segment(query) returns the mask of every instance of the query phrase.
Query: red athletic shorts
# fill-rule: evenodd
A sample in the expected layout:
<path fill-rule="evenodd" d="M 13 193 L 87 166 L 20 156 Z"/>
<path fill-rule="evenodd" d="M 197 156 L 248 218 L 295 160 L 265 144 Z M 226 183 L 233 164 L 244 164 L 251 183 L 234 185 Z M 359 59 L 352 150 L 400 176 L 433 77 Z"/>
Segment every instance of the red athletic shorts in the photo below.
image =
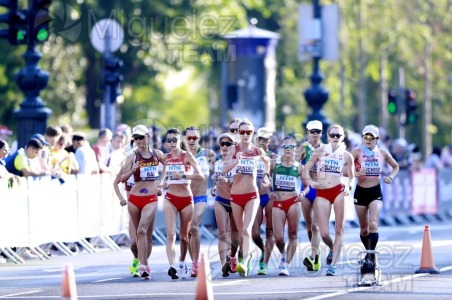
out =
<path fill-rule="evenodd" d="M 295 196 L 286 200 L 280 201 L 274 201 L 273 203 L 273 207 L 278 208 L 286 212 L 286 215 L 293 204 L 298 203 L 297 201 L 296 203 L 297 197 L 298 196 Z"/>
<path fill-rule="evenodd" d="M 148 204 L 155 202 L 157 202 L 157 195 L 153 194 L 154 195 L 141 196 L 130 194 L 128 200 L 131 203 L 137 207 L 137 208 L 142 209 Z"/>
<path fill-rule="evenodd" d="M 166 193 L 165 199 L 167 199 L 170 203 L 174 205 L 178 211 L 178 212 L 182 211 L 182 210 L 193 202 L 193 198 L 190 196 L 183 197 L 177 196 L 174 195 L 170 193 Z"/>
<path fill-rule="evenodd" d="M 344 191 L 345 188 L 343 184 L 340 184 L 331 188 L 325 189 L 317 189 L 317 197 L 321 197 L 326 199 L 331 203 L 333 204 L 337 196 Z"/>
<path fill-rule="evenodd" d="M 243 194 L 231 194 L 231 202 L 240 206 L 243 208 L 244 208 L 249 201 L 259 198 L 257 193 L 255 192 L 251 193 Z"/>

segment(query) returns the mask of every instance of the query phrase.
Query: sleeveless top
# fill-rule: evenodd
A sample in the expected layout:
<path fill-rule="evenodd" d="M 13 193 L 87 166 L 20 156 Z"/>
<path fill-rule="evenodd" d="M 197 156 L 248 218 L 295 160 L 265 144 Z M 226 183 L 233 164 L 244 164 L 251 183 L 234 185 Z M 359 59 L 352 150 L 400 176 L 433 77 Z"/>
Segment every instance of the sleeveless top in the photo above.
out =
<path fill-rule="evenodd" d="M 294 164 L 289 167 L 283 166 L 281 162 L 279 162 L 275 165 L 272 176 L 273 180 L 273 187 L 274 191 L 283 191 L 292 192 L 299 189 L 297 185 L 298 185 L 298 179 L 300 175 L 298 170 L 299 164 L 298 162 L 294 162 Z"/>
<path fill-rule="evenodd" d="M 305 149 L 306 156 L 305 157 L 301 162 L 302 165 L 306 165 L 312 155 L 313 151 L 317 148 L 315 148 L 308 142 L 306 142 L 302 144 Z M 318 167 L 316 162 L 311 169 L 310 172 L 317 172 Z M 324 144 L 322 143 L 320 143 L 320 147 L 324 146 Z"/>
<path fill-rule="evenodd" d="M 224 164 L 224 162 L 222 159 L 222 155 L 218 155 L 214 164 L 214 175 L 218 176 L 222 176 L 227 179 L 230 180 L 232 179 L 232 170 L 229 172 L 225 174 L 222 173 Z"/>
<path fill-rule="evenodd" d="M 159 161 L 157 156 L 154 151 L 151 151 L 151 158 L 143 158 L 137 149 L 135 152 L 135 162 L 139 162 L 139 167 L 133 172 L 133 176 L 134 182 L 145 181 L 153 181 L 158 180 L 159 176 L 158 169 Z"/>
<path fill-rule="evenodd" d="M 173 172 L 177 172 L 183 175 L 185 174 L 186 175 L 193 174 L 193 170 L 191 166 L 184 163 L 186 152 L 182 152 L 180 156 L 177 158 L 173 158 L 171 153 L 170 152 L 167 156 L 166 166 L 166 170 L 168 178 L 168 184 L 190 184 L 192 180 L 184 179 L 174 179 L 172 178 L 172 174 Z"/>
<path fill-rule="evenodd" d="M 210 171 L 209 164 L 208 160 L 206 156 L 206 150 L 199 147 L 196 155 L 195 158 L 201 169 L 204 176 L 209 176 Z"/>
<path fill-rule="evenodd" d="M 242 151 L 242 157 L 239 161 L 237 165 L 231 170 L 232 174 L 257 175 L 257 162 L 255 158 L 257 156 L 259 156 L 259 149 L 253 145 L 253 149 L 250 153 L 246 153 Z M 236 153 L 241 151 L 240 146 L 236 144 L 235 149 L 236 147 Z"/>
<path fill-rule="evenodd" d="M 366 174 L 359 177 L 379 177 L 382 171 L 384 159 L 380 149 L 376 146 L 373 152 L 369 150 L 367 155 L 361 146 L 360 151 L 358 158 L 355 162 L 355 167 L 356 171 L 360 171 L 361 167 L 366 167 Z"/>
<path fill-rule="evenodd" d="M 341 173 L 344 166 L 344 153 L 345 149 L 339 148 L 334 152 L 331 151 L 331 146 L 327 145 L 325 147 L 325 151 L 319 162 L 318 169 L 319 171 L 332 174 L 336 176 L 341 176 Z"/>

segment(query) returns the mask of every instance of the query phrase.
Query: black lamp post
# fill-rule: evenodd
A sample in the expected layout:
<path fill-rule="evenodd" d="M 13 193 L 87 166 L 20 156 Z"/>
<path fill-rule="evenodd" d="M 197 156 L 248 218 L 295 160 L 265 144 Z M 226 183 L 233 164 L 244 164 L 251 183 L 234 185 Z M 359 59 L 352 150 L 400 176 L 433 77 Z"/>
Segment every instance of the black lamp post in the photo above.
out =
<path fill-rule="evenodd" d="M 27 17 L 25 21 L 28 31 L 26 39 L 27 43 L 27 49 L 23 56 L 25 61 L 25 65 L 19 72 L 15 74 L 15 79 L 20 89 L 26 97 L 20 105 L 20 109 L 14 111 L 14 116 L 16 120 L 18 147 L 24 146 L 30 137 L 35 133 L 44 133 L 47 126 L 47 119 L 51 114 L 51 110 L 47 108 L 42 100 L 39 96 L 41 91 L 47 86 L 49 75 L 47 71 L 40 69 L 38 63 L 42 56 L 40 52 L 35 49 L 36 45 L 46 41 L 49 35 L 49 22 L 52 20 L 49 14 L 49 6 L 52 0 L 29 0 L 28 3 Z"/>
<path fill-rule="evenodd" d="M 322 122 L 323 126 L 323 134 L 322 139 L 326 142 L 326 132 L 331 123 L 326 117 L 322 109 L 323 105 L 328 101 L 329 92 L 322 85 L 323 77 L 320 71 L 319 67 L 319 63 L 321 59 L 322 54 L 322 50 L 321 38 L 320 38 L 314 48 L 318 50 L 313 51 L 313 72 L 310 78 L 311 82 L 311 86 L 305 90 L 303 94 L 309 107 L 311 107 L 312 111 L 308 116 L 308 118 L 303 124 L 303 128 L 306 128 L 307 123 L 312 120 L 318 120 Z M 313 0 L 314 19 L 321 20 L 321 7 L 318 0 Z"/>

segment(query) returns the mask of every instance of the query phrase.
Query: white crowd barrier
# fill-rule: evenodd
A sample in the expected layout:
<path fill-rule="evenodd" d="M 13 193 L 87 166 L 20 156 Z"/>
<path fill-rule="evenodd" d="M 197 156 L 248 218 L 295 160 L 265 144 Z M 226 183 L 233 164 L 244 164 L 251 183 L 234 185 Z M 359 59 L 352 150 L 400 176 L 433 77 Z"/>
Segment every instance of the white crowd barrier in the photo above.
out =
<path fill-rule="evenodd" d="M 10 189 L 6 180 L 0 180 L 0 251 L 20 262 L 20 257 L 15 257 L 11 247 L 28 247 L 40 251 L 39 246 L 45 244 L 53 244 L 68 255 L 72 255 L 71 251 L 65 247 L 65 243 L 78 242 L 90 252 L 95 252 L 95 248 L 87 242 L 86 238 L 100 237 L 102 241 L 114 250 L 119 248 L 108 236 L 127 234 L 129 220 L 127 207 L 121 207 L 113 189 L 113 178 L 107 174 L 88 176 L 64 176 L 64 183 L 50 177 L 21 178 L 21 184 Z M 452 170 L 448 169 L 436 174 L 430 170 L 420 170 L 412 172 L 402 171 L 394 180 L 392 185 L 382 184 L 384 199 L 381 217 L 393 225 L 398 224 L 400 220 L 414 219 L 418 215 L 434 214 L 439 215 L 446 213 L 446 217 L 452 218 Z M 165 241 L 165 226 L 163 212 L 163 195 L 159 200 L 153 236 L 161 243 Z M 203 236 L 213 238 L 204 225 L 216 226 L 212 207 L 214 200 L 209 191 L 208 209 L 201 222 Z M 356 221 L 352 197 L 347 198 L 346 221 Z"/>

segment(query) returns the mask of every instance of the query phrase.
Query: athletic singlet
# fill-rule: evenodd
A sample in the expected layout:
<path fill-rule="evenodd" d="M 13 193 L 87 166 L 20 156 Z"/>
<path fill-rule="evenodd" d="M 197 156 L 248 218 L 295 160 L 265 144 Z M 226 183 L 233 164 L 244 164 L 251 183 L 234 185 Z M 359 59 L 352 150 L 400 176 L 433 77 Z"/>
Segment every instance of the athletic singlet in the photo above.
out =
<path fill-rule="evenodd" d="M 273 187 L 274 191 L 279 191 L 292 192 L 299 189 L 297 186 L 298 180 L 297 180 L 300 175 L 298 170 L 299 164 L 298 162 L 294 162 L 293 166 L 288 167 L 284 166 L 279 162 L 275 166 L 273 172 Z"/>
<path fill-rule="evenodd" d="M 360 148 L 360 152 L 355 164 L 356 171 L 360 171 L 361 167 L 366 167 L 366 174 L 359 177 L 377 177 L 381 175 L 384 159 L 382 154 L 379 148 L 375 146 L 374 150 L 368 152 L 372 152 L 372 156 L 367 156 L 363 148 Z"/>
<path fill-rule="evenodd" d="M 159 178 L 158 167 L 159 162 L 157 156 L 154 151 L 151 151 L 151 158 L 143 158 L 137 149 L 135 152 L 135 162 L 139 162 L 139 167 L 133 172 L 134 182 L 145 181 L 154 181 Z"/>
<path fill-rule="evenodd" d="M 195 158 L 201 168 L 202 172 L 204 176 L 209 176 L 210 171 L 209 164 L 209 163 L 206 156 L 206 150 L 199 147 Z"/>
<path fill-rule="evenodd" d="M 312 155 L 313 151 L 317 148 L 315 148 L 308 142 L 304 142 L 306 143 L 302 144 L 305 149 L 306 156 L 305 157 L 305 158 L 301 161 L 302 165 L 306 165 Z M 317 163 L 315 163 L 311 169 L 310 172 L 317 172 Z M 323 142 L 322 144 L 321 142 L 320 147 L 324 146 Z"/>
<path fill-rule="evenodd" d="M 255 175 L 257 174 L 257 162 L 255 158 L 259 155 L 259 149 L 255 146 L 250 154 L 246 153 L 242 151 L 242 157 L 239 161 L 237 165 L 235 166 L 231 172 L 234 174 Z M 236 144 L 236 153 L 241 151 L 240 146 Z"/>
<path fill-rule="evenodd" d="M 331 149 L 331 147 L 324 147 L 325 150 L 323 155 L 320 159 L 318 166 L 319 171 L 332 174 L 336 176 L 341 176 L 341 173 L 344 166 L 344 152 L 345 150 L 341 148 L 336 149 L 336 152 L 328 151 L 328 148 Z"/>
<path fill-rule="evenodd" d="M 167 156 L 166 166 L 166 170 L 168 178 L 168 184 L 188 184 L 192 181 L 191 180 L 185 179 L 172 179 L 172 173 L 174 172 L 178 172 L 183 175 L 185 174 L 186 175 L 193 174 L 193 170 L 191 166 L 184 163 L 186 152 L 182 152 L 178 158 L 176 159 L 172 158 L 172 156 L 170 152 Z"/>
<path fill-rule="evenodd" d="M 224 164 L 224 162 L 222 159 L 222 155 L 218 155 L 214 164 L 214 175 L 217 176 L 222 176 L 227 179 L 230 180 L 232 179 L 232 171 L 229 172 L 225 174 L 222 173 Z"/>

